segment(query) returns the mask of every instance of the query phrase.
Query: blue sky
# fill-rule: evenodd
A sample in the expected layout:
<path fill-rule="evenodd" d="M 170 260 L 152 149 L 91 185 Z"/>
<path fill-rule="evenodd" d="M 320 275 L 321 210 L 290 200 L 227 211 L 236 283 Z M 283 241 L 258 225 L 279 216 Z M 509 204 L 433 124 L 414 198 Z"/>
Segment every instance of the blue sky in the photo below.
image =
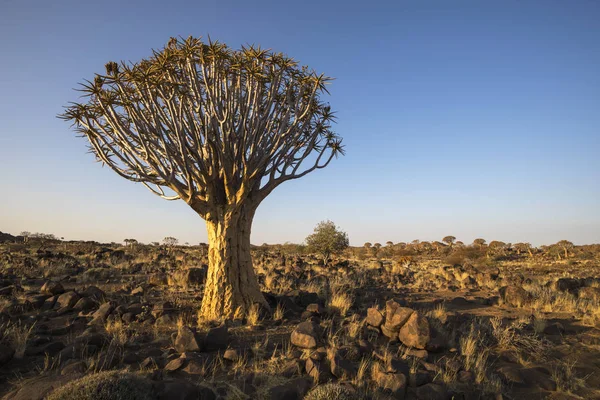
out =
<path fill-rule="evenodd" d="M 449 233 L 468 243 L 477 237 L 512 242 L 527 241 L 537 245 L 568 239 L 580 244 L 600 241 L 600 2 L 590 0 L 562 1 L 373 1 L 369 2 L 331 1 L 139 1 L 3 0 L 0 5 L 0 164 L 3 194 L 0 198 L 0 231 L 15 233 L 25 230 L 53 233 L 68 239 L 119 241 L 129 236 L 148 243 L 171 235 L 191 244 L 206 241 L 204 222 L 182 202 L 167 202 L 94 162 L 84 140 L 73 135 L 66 123 L 55 118 L 67 102 L 77 100 L 76 84 L 102 70 L 108 60 L 138 61 L 166 43 L 170 36 L 210 36 L 236 48 L 253 43 L 284 52 L 318 71 L 335 78 L 328 99 L 338 116 L 337 132 L 343 137 L 348 155 L 333 162 L 330 167 L 279 187 L 259 208 L 253 227 L 252 243 L 302 242 L 320 220 L 331 219 L 347 232 L 352 243 L 423 240 L 439 240 Z"/>

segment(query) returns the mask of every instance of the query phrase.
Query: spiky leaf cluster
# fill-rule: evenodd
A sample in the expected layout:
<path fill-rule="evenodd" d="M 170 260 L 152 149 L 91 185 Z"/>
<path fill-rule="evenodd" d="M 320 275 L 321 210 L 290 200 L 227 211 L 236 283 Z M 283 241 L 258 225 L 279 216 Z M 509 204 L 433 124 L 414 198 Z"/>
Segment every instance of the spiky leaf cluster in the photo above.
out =
<path fill-rule="evenodd" d="M 76 130 L 88 139 L 97 158 L 124 178 L 144 184 L 157 195 L 170 200 L 183 199 L 206 219 L 212 212 L 234 211 L 250 196 L 257 203 L 284 181 L 301 177 L 314 170 L 326 167 L 333 157 L 343 153 L 342 139 L 330 129 L 335 118 L 330 106 L 320 99 L 330 78 L 298 65 L 296 61 L 284 55 L 252 46 L 234 50 L 221 43 L 190 37 L 186 39 L 172 38 L 163 49 L 153 52 L 153 56 L 136 63 L 106 63 L 106 72 L 81 85 L 85 102 L 69 104 L 61 118 L 73 122 Z M 172 189 L 174 195 L 165 194 L 164 188 Z"/>

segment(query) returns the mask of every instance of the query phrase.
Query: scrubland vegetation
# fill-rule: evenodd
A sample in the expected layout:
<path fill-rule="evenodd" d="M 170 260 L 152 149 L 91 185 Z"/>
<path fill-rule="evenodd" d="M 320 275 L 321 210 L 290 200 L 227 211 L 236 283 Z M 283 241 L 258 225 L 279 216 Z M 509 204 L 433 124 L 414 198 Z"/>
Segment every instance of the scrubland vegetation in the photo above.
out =
<path fill-rule="evenodd" d="M 449 237 L 439 242 L 369 244 L 359 247 L 344 247 L 344 235 L 332 224 L 319 225 L 338 233 L 337 248 L 331 252 L 313 241 L 311 246 L 291 244 L 253 246 L 252 256 L 261 290 L 270 308 L 258 304 L 222 320 L 207 320 L 201 310 L 208 260 L 207 245 L 179 245 L 175 237 L 150 246 L 128 238 L 123 244 L 65 241 L 42 235 L 15 237 L 4 234 L 0 249 L 0 389 L 5 399 L 502 399 L 600 399 L 600 245 L 576 246 L 566 241 L 543 247 L 478 240 L 468 245 Z"/>

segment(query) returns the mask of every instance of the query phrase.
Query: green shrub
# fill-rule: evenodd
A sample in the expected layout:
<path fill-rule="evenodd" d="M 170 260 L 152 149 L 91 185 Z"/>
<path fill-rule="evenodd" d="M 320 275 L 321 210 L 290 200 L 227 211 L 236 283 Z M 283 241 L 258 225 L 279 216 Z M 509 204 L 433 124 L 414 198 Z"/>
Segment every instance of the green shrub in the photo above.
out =
<path fill-rule="evenodd" d="M 56 390 L 48 396 L 47 400 L 151 400 L 156 398 L 153 390 L 151 381 L 134 374 L 120 371 L 106 371 L 95 374 L 88 375 L 68 383 Z"/>
<path fill-rule="evenodd" d="M 330 383 L 328 384 L 320 385 L 316 387 L 307 394 L 304 398 L 304 400 L 354 400 L 358 399 L 358 396 L 345 386 L 335 383 Z"/>

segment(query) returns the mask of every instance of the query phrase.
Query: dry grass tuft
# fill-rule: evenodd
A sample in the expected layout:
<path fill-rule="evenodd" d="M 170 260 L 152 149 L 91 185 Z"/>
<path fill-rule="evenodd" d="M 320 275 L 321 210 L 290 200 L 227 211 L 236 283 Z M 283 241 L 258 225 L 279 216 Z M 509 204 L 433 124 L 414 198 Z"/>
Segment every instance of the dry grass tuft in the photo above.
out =
<path fill-rule="evenodd" d="M 334 291 L 331 295 L 329 299 L 329 308 L 337 312 L 342 316 L 346 315 L 352 306 L 354 300 L 352 296 L 348 293 L 339 289 Z"/>

